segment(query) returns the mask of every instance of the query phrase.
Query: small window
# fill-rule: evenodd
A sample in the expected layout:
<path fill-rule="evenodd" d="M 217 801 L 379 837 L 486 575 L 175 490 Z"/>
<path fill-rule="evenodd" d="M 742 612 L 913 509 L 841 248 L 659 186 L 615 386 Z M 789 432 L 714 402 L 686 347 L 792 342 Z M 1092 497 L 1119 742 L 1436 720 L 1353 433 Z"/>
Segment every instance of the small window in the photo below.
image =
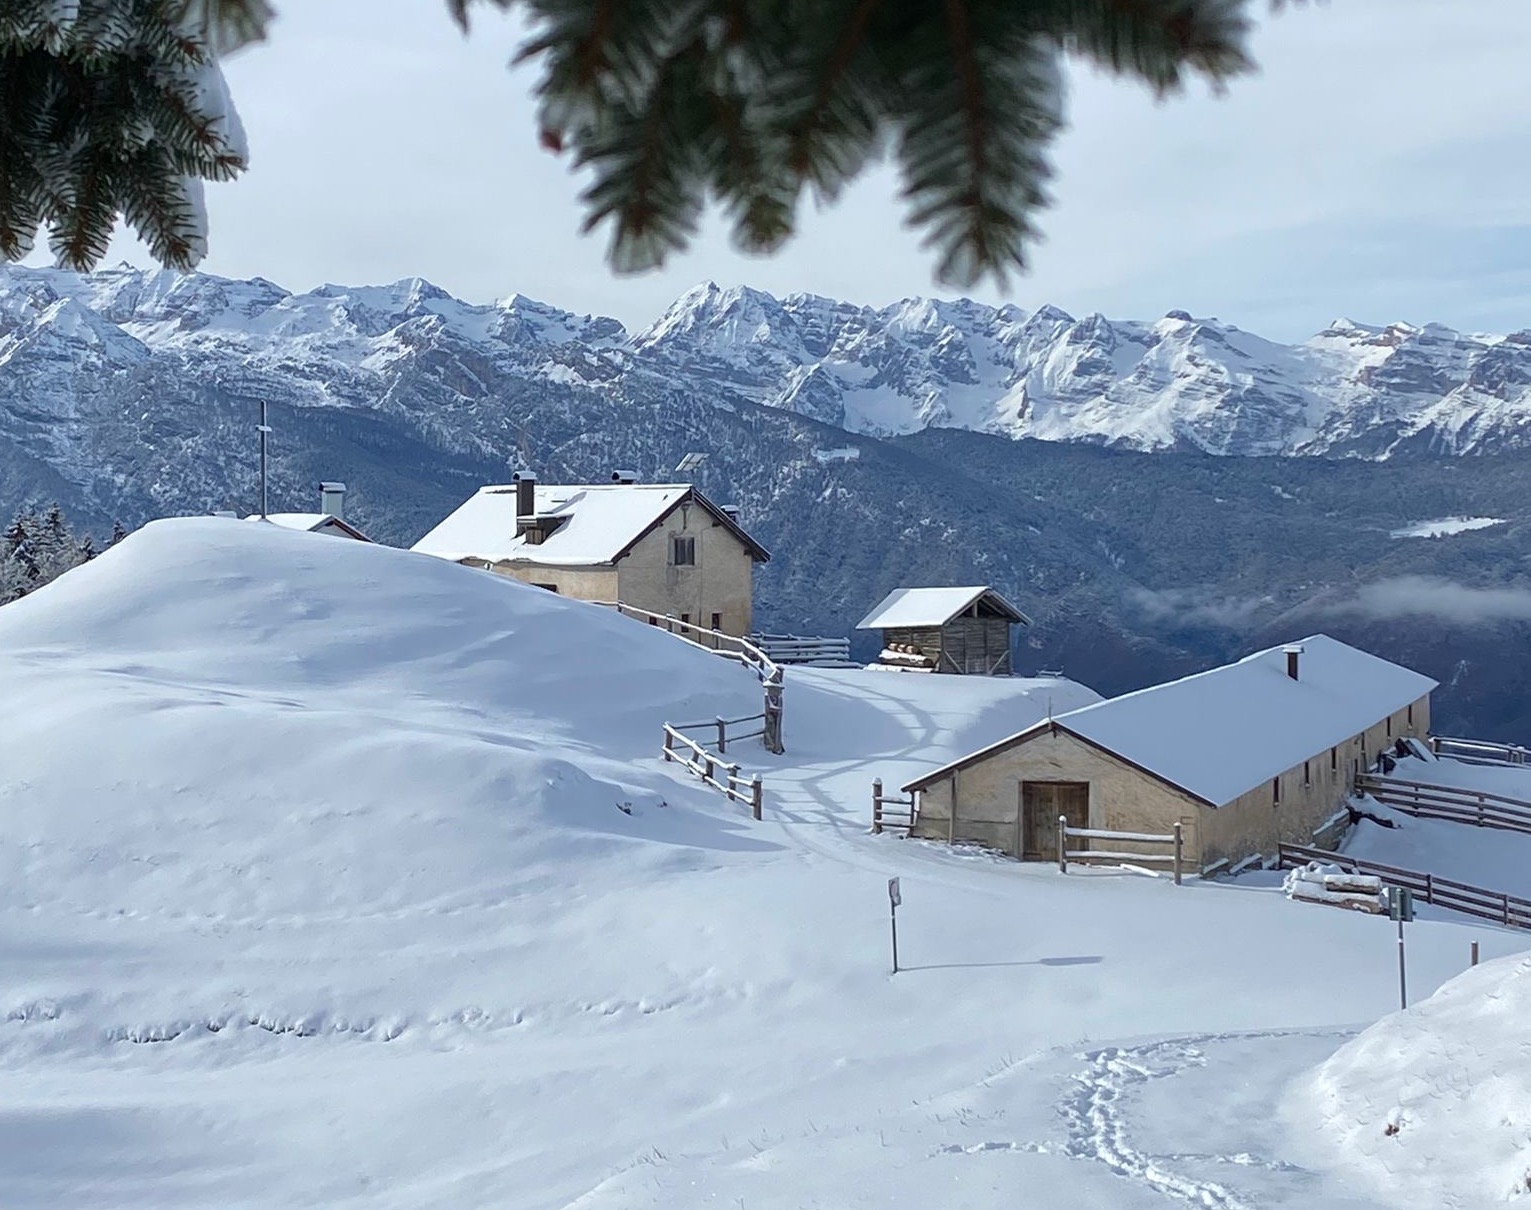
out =
<path fill-rule="evenodd" d="M 1304 786 L 1311 786 L 1312 783 L 1310 769 L 1310 762 L 1305 760 L 1303 767 L 1303 782 Z"/>
<path fill-rule="evenodd" d="M 1337 752 L 1337 747 L 1332 747 L 1330 753 L 1330 766 L 1331 772 L 1337 772 L 1338 767 Z"/>
<path fill-rule="evenodd" d="M 1278 775 L 1272 782 L 1273 798 L 1273 806 L 1279 806 L 1281 802 L 1281 780 Z"/>
<path fill-rule="evenodd" d="M 711 628 L 715 631 L 720 631 L 722 627 L 722 614 L 719 612 L 713 612 L 711 615 Z"/>
<path fill-rule="evenodd" d="M 1386 719 L 1386 736 L 1391 738 L 1393 733 L 1393 721 L 1391 715 Z"/>
<path fill-rule="evenodd" d="M 1411 729 L 1414 725 L 1414 707 L 1412 703 L 1407 706 L 1407 724 Z"/>
<path fill-rule="evenodd" d="M 694 536 L 671 536 L 671 564 L 675 566 L 694 566 L 696 561 L 695 554 L 695 548 L 696 540 Z"/>
<path fill-rule="evenodd" d="M 683 612 L 680 616 L 682 624 L 689 624 L 691 620 L 691 615 L 687 612 Z"/>

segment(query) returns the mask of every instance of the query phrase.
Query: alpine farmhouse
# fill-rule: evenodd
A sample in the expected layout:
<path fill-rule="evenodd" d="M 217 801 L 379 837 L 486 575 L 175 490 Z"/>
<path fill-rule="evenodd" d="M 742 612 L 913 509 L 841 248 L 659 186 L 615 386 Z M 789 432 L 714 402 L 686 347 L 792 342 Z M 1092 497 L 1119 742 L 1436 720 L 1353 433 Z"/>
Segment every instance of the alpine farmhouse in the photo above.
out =
<path fill-rule="evenodd" d="M 913 836 L 979 844 L 1029 860 L 1056 860 L 1059 816 L 1072 827 L 1163 836 L 1181 823 L 1187 861 L 1195 868 L 1238 863 L 1257 854 L 1274 855 L 1280 842 L 1306 844 L 1337 837 L 1349 823 L 1345 803 L 1355 777 L 1401 739 L 1427 736 L 1434 680 L 1320 634 L 1295 644 L 1261 651 L 1232 664 L 1061 714 L 915 779 L 902 788 L 917 795 Z M 1107 847 L 1132 850 L 1132 842 L 1112 840 Z"/>
<path fill-rule="evenodd" d="M 752 579 L 754 564 L 769 561 L 769 552 L 740 525 L 733 510 L 718 506 L 690 484 L 640 484 L 621 471 L 605 484 L 544 485 L 522 472 L 512 484 L 485 486 L 415 544 L 412 550 L 490 570 L 577 599 L 624 604 L 735 636 L 748 635 L 752 622 Z"/>

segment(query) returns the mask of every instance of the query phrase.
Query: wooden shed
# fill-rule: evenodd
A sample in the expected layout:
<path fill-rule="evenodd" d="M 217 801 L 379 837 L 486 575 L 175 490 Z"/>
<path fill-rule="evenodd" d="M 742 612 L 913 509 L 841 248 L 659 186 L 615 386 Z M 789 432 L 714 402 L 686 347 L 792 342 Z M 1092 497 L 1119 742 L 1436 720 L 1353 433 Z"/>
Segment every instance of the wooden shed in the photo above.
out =
<path fill-rule="evenodd" d="M 1011 626 L 1031 624 L 1027 617 L 987 585 L 961 587 L 903 588 L 892 591 L 859 623 L 857 629 L 882 631 L 881 664 L 918 671 L 987 675 L 1011 675 Z"/>

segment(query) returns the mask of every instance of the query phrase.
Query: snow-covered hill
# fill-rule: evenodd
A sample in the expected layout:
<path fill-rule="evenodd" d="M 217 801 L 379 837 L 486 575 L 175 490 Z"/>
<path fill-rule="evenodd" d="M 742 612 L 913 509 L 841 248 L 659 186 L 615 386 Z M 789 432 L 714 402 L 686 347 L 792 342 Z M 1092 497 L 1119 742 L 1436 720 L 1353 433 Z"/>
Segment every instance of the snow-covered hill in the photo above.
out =
<path fill-rule="evenodd" d="M 1464 1208 L 1522 1204 L 1531 1193 L 1531 957 L 1523 955 L 1488 963 L 1457 977 L 1408 1013 L 1392 1014 L 1360 1034 L 1299 1085 L 1287 1112 L 1310 1127 L 1315 1150 L 1393 1204 Z"/>
<path fill-rule="evenodd" d="M 767 778 L 766 818 L 758 823 L 656 758 L 661 719 L 745 712 L 760 690 L 743 669 L 609 612 L 423 556 L 241 522 L 206 519 L 156 523 L 0 614 L 0 1055 L 6 1086 L 0 1181 L 5 1206 L 223 1207 L 756 1207 L 936 1205 L 974 1210 L 1015 1202 L 1157 1210 L 1165 1205 L 1360 1210 L 1323 1174 L 1294 1167 L 1270 1115 L 1285 1082 L 1330 1054 L 1350 1025 L 1384 1013 L 1395 991 L 1385 922 L 1286 902 L 1274 888 L 1070 873 L 866 833 L 869 779 L 930 765 L 1091 697 L 1070 682 L 919 677 L 835 670 L 788 673 L 786 755 L 744 745 L 730 754 Z M 1423 994 L 1460 969 L 1468 930 L 1449 920 L 1414 925 L 1411 976 Z M 887 877 L 902 877 L 901 974 L 888 976 Z M 1491 957 L 1525 940 L 1478 930 Z"/>
<path fill-rule="evenodd" d="M 472 401 L 506 374 L 526 383 L 587 385 L 615 396 L 663 389 L 722 404 L 742 399 L 791 411 L 862 435 L 904 434 L 931 427 L 954 427 L 1054 441 L 1085 441 L 1139 449 L 1185 448 L 1226 455 L 1343 454 L 1382 457 L 1406 448 L 1459 455 L 1527 446 L 1531 408 L 1531 331 L 1498 336 L 1459 333 L 1436 324 L 1371 326 L 1341 319 L 1302 345 L 1275 344 L 1222 321 L 1175 311 L 1149 322 L 1072 317 L 1048 305 L 1032 312 L 959 300 L 910 299 L 878 309 L 798 293 L 781 299 L 747 288 L 696 287 L 643 332 L 628 334 L 613 320 L 571 314 L 517 295 L 491 307 L 466 304 L 420 278 L 380 287 L 325 286 L 297 295 L 269 283 L 118 268 L 87 276 L 11 266 L 0 270 L 0 382 L 28 401 L 11 422 L 51 413 L 66 419 L 74 394 L 91 390 L 82 375 L 129 374 L 156 356 L 173 358 L 199 378 L 243 379 L 243 389 L 292 403 L 390 407 L 390 381 L 399 362 L 450 360 L 445 386 Z"/>

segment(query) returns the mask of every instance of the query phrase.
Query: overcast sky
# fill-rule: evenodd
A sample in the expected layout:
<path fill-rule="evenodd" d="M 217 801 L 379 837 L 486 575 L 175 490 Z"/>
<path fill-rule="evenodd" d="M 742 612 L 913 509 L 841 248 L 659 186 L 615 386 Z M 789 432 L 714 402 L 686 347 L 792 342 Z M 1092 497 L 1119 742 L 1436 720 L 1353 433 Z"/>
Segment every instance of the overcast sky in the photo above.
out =
<path fill-rule="evenodd" d="M 1469 329 L 1508 332 L 1531 324 L 1531 0 L 1330 0 L 1265 19 L 1253 46 L 1263 71 L 1215 99 L 1203 87 L 1159 105 L 1141 88 L 1074 71 L 1067 132 L 1056 147 L 1055 201 L 1030 276 L 1012 282 L 1008 299 L 1030 310 L 1048 301 L 1073 313 L 1145 318 L 1179 307 L 1284 340 L 1304 337 L 1339 315 L 1372 322 L 1434 320 Z M 574 310 L 614 315 L 632 327 L 647 324 L 687 287 L 707 279 L 785 293 L 801 289 L 873 305 L 933 292 L 929 258 L 901 225 L 892 176 L 878 171 L 826 213 L 806 213 L 799 238 L 771 260 L 738 256 L 716 224 L 661 273 L 617 279 L 603 265 L 604 239 L 578 236 L 577 187 L 564 162 L 537 147 L 527 73 L 506 71 L 517 35 L 504 16 L 485 8 L 465 41 L 436 0 L 275 0 L 281 16 L 266 44 L 243 51 L 225 69 L 252 142 L 252 169 L 236 183 L 208 187 L 213 235 L 204 270 L 242 278 L 259 274 L 295 291 L 325 282 L 378 283 L 418 274 L 473 302 L 520 293 Z M 124 237 L 110 259 L 148 263 L 145 254 Z"/>

